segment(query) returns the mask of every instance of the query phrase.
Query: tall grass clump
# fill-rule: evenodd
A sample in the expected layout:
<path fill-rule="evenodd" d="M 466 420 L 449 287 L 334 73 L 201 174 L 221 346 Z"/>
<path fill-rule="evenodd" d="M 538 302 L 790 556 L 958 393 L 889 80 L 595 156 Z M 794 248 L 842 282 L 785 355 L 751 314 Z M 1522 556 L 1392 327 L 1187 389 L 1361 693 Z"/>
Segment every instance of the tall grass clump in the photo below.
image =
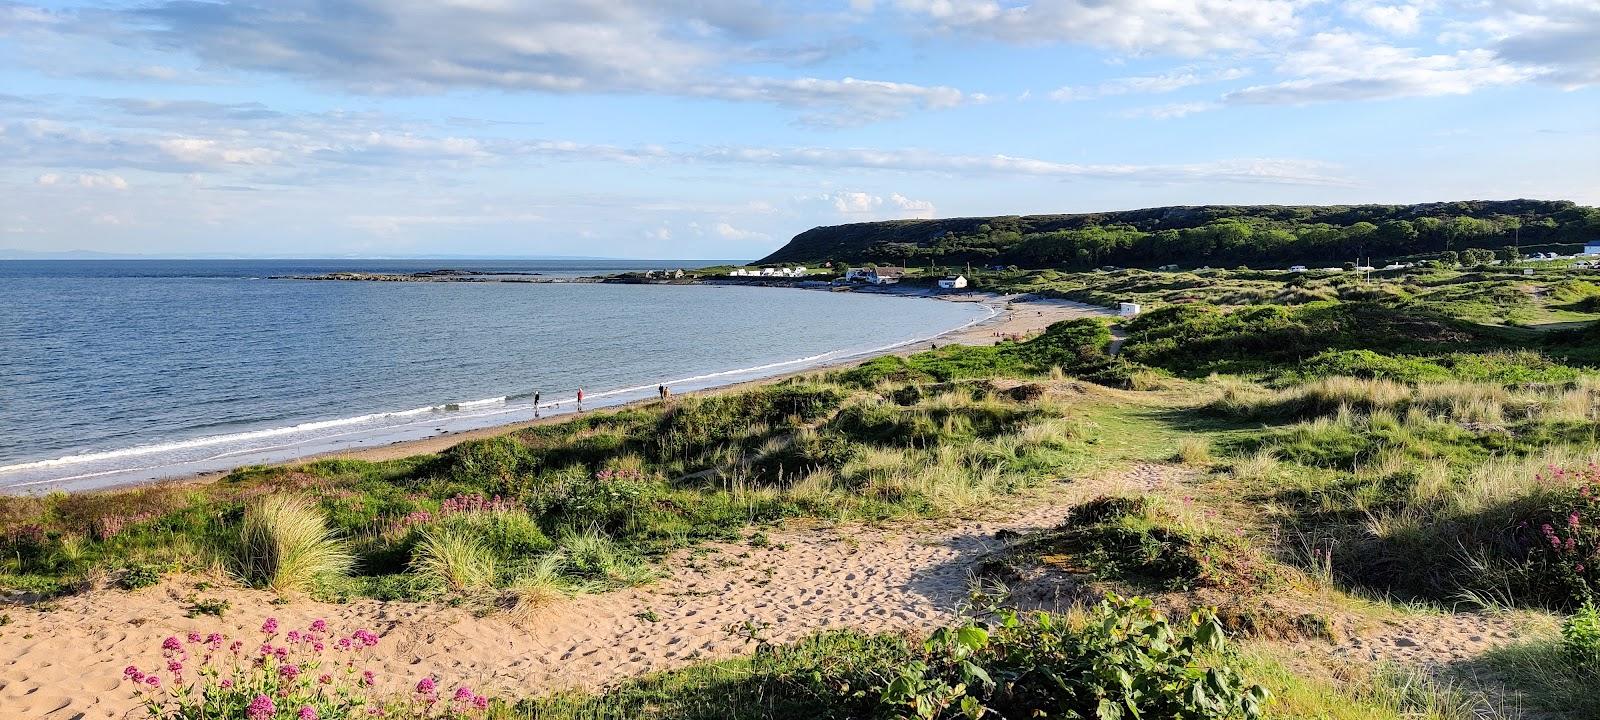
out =
<path fill-rule="evenodd" d="M 328 526 L 324 514 L 311 502 L 297 495 L 265 495 L 252 503 L 245 511 L 240 528 L 240 540 L 237 561 L 240 574 L 246 581 L 278 591 L 304 591 L 324 582 L 348 575 L 354 564 L 354 557 L 345 544 Z"/>
<path fill-rule="evenodd" d="M 412 571 L 426 583 L 454 591 L 479 591 L 493 588 L 496 580 L 496 558 L 491 548 L 476 535 L 461 528 L 444 526 L 427 528 L 421 532 L 421 538 L 415 550 L 411 565 Z"/>

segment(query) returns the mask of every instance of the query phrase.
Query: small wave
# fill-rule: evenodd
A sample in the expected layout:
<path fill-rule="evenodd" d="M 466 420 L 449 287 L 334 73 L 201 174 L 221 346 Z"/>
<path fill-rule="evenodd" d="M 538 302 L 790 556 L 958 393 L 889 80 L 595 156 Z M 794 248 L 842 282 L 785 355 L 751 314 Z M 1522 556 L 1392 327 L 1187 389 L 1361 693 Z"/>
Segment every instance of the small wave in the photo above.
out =
<path fill-rule="evenodd" d="M 461 409 L 484 407 L 504 403 L 505 397 L 429 406 L 398 411 L 374 413 L 351 417 L 309 422 L 288 426 L 194 438 L 186 440 L 144 445 L 115 450 L 84 453 L 50 459 L 0 466 L 0 473 L 5 473 L 103 461 L 136 456 L 164 453 L 287 435 L 368 423 L 389 419 L 415 417 Z"/>

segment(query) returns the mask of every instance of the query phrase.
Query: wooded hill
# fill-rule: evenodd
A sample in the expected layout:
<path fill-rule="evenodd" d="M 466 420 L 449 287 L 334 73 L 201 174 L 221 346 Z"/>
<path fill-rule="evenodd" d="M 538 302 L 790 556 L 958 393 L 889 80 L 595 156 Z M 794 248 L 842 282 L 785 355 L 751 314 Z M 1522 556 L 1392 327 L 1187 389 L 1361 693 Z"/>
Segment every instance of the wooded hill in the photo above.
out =
<path fill-rule="evenodd" d="M 819 227 L 803 232 L 759 263 L 839 261 L 854 264 L 869 262 L 909 265 L 974 263 L 1015 265 L 1027 268 L 1120 266 L 1149 267 L 1167 264 L 1228 266 L 1300 263 L 1336 263 L 1371 257 L 1381 260 L 1478 248 L 1498 250 L 1515 245 L 1523 251 L 1576 251 L 1585 241 L 1600 241 L 1600 210 L 1566 201 L 1511 200 L 1450 202 L 1403 205 L 1294 206 L 1184 206 L 1097 213 L 886 221 Z"/>

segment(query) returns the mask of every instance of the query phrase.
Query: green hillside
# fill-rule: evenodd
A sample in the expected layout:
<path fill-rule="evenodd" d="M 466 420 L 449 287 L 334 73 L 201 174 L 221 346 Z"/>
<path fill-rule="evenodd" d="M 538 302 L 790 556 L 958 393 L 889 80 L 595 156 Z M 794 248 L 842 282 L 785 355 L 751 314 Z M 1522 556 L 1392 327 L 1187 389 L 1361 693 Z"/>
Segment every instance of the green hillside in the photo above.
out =
<path fill-rule="evenodd" d="M 885 221 L 813 228 L 800 234 L 760 263 L 841 261 L 904 264 L 1002 264 L 1026 267 L 1093 267 L 1103 265 L 1150 267 L 1166 264 L 1223 266 L 1337 262 L 1369 257 L 1381 259 L 1473 249 L 1501 250 L 1514 244 L 1524 252 L 1554 251 L 1575 252 L 1583 242 L 1600 240 L 1600 210 L 1566 201 L 1511 200 L 1452 202 L 1402 205 L 1298 206 L 1182 206 L 1098 213 Z"/>

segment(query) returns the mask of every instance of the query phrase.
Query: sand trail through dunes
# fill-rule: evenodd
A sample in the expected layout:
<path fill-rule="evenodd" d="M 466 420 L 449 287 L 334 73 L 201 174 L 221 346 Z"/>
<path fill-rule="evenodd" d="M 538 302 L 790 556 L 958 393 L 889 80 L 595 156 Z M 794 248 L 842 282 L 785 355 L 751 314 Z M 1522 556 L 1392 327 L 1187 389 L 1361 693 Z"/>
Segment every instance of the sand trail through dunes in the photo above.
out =
<path fill-rule="evenodd" d="M 772 641 L 789 641 L 821 629 L 847 627 L 869 631 L 922 630 L 947 622 L 967 593 L 970 564 L 1000 543 L 993 538 L 998 530 L 1028 531 L 1055 524 L 1086 491 L 1067 484 L 1053 489 L 1051 500 L 991 521 L 915 521 L 890 528 L 853 526 L 772 531 L 769 545 L 725 544 L 677 554 L 667 565 L 666 577 L 647 587 L 578 598 L 538 610 L 522 623 L 503 615 L 476 617 L 466 609 L 427 604 L 370 601 L 330 604 L 301 600 L 274 606 L 271 593 L 233 588 L 195 589 L 195 580 L 174 580 L 137 592 L 105 590 L 62 599 L 50 609 L 11 608 L 11 623 L 0 628 L 0 718 L 116 718 L 144 716 L 120 673 L 129 664 L 149 670 L 161 664 L 160 644 L 166 636 L 220 632 L 256 647 L 264 619 L 274 617 L 285 631 L 324 617 L 335 632 L 369 628 L 383 637 L 368 664 L 384 689 L 402 692 L 424 674 L 516 698 L 571 687 L 596 687 L 643 673 L 750 651 L 747 641 L 728 631 L 730 626 L 755 625 Z M 230 601 L 225 617 L 185 617 L 195 596 Z"/>

